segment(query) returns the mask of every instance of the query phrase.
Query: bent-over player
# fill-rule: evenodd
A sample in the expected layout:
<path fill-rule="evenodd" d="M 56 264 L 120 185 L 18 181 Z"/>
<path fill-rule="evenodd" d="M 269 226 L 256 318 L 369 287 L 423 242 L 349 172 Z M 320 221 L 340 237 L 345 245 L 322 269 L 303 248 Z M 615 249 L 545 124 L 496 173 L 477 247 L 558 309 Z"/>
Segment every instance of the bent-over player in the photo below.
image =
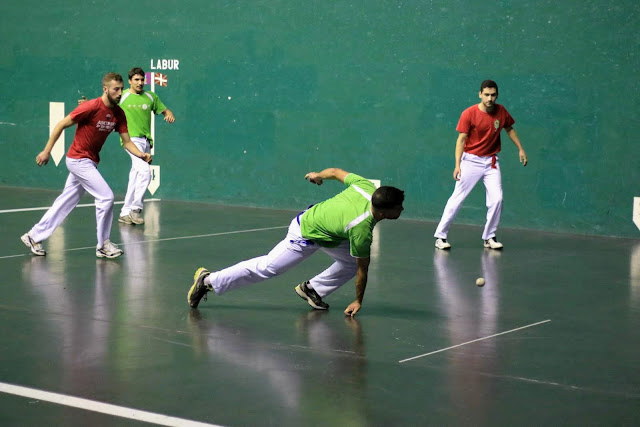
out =
<path fill-rule="evenodd" d="M 403 210 L 404 192 L 394 187 L 384 186 L 376 189 L 371 181 L 338 168 L 331 168 L 318 172 L 310 172 L 304 178 L 320 186 L 325 179 L 338 180 L 348 187 L 332 198 L 320 203 L 313 205 L 292 219 L 286 237 L 266 255 L 247 260 L 219 271 L 210 272 L 204 268 L 200 268 L 195 272 L 194 281 L 187 295 L 190 306 L 196 308 L 203 297 L 212 290 L 218 295 L 239 287 L 255 283 L 280 275 L 321 249 L 333 259 L 334 263 L 324 271 L 295 287 L 295 292 L 315 309 L 326 310 L 329 306 L 322 300 L 355 276 L 356 299 L 344 310 L 345 315 L 354 316 L 361 308 L 367 282 L 374 225 L 384 219 L 398 219 Z"/>

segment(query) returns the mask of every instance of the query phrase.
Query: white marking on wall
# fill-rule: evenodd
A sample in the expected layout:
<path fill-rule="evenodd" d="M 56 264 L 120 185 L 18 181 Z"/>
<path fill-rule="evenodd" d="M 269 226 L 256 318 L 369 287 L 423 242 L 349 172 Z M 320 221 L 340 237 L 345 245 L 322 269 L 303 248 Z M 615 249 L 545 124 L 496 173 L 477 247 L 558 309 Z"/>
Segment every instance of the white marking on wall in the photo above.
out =
<path fill-rule="evenodd" d="M 379 229 L 376 227 L 374 227 L 373 232 L 373 239 L 370 251 L 371 258 L 377 258 L 380 253 L 380 238 Z M 372 179 L 368 179 L 373 183 L 376 188 L 380 188 L 381 184 L 381 180 Z"/>
<path fill-rule="evenodd" d="M 159 188 L 160 182 L 160 166 L 158 165 L 152 165 L 150 166 L 151 172 L 151 180 L 148 187 L 149 192 L 153 195 L 158 188 Z"/>
<path fill-rule="evenodd" d="M 64 102 L 50 102 L 49 127 L 49 135 L 51 134 L 55 126 L 65 117 L 64 108 Z M 65 153 L 65 131 L 63 130 L 60 137 L 58 141 L 54 146 L 51 152 L 51 156 L 53 159 L 56 166 L 59 164 L 60 160 L 64 157 Z"/>
<path fill-rule="evenodd" d="M 151 138 L 153 142 L 153 146 L 151 148 L 150 152 L 152 156 L 155 155 L 156 138 L 155 137 L 155 114 L 152 110 L 151 115 L 151 121 L 150 128 Z M 150 75 L 150 90 L 155 93 L 155 73 L 151 72 Z"/>
<path fill-rule="evenodd" d="M 638 228 L 640 229 L 640 197 L 634 197 L 633 206 L 633 212 L 632 217 L 633 221 Z"/>

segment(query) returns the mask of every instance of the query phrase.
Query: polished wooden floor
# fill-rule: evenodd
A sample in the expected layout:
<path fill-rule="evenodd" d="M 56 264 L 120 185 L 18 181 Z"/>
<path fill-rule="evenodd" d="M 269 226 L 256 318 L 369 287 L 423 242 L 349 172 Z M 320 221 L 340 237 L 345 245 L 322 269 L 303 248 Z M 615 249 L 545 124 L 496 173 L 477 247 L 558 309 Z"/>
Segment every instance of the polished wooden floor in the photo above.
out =
<path fill-rule="evenodd" d="M 0 187 L 0 329 L 0 426 L 109 426 L 150 425 L 138 418 L 139 411 L 165 416 L 166 425 L 189 425 L 186 420 L 215 425 L 304 426 L 391 426 L 640 425 L 640 241 L 501 229 L 498 237 L 506 246 L 502 252 L 483 249 L 480 227 L 455 225 L 450 234 L 451 252 L 433 249 L 433 223 L 404 220 L 383 222 L 378 226 L 365 303 L 356 319 L 345 318 L 342 311 L 354 297 L 353 281 L 328 298 L 329 312 L 315 312 L 293 292 L 293 287 L 327 266 L 330 260 L 321 252 L 281 277 L 219 296 L 212 295 L 195 311 L 187 305 L 186 294 L 198 266 L 216 269 L 265 253 L 282 238 L 294 212 L 165 201 L 147 202 L 144 227 L 113 224 L 112 239 L 126 251 L 119 260 L 96 259 L 94 208 L 78 207 L 46 243 L 47 257 L 33 257 L 19 239 L 45 212 L 22 209 L 50 206 L 57 192 Z M 68 396 L 130 409 L 122 413 L 80 408 L 64 401 Z M 64 397 L 61 402 L 11 393 L 13 385 Z M 474 285 L 477 276 L 487 279 L 483 289 Z"/>

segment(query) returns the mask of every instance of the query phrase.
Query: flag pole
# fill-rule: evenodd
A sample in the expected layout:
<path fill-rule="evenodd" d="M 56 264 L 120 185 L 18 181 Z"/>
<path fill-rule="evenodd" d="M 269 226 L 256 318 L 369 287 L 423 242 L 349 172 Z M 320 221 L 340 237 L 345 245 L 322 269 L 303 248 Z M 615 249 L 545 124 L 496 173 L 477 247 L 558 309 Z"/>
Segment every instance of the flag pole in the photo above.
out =
<path fill-rule="evenodd" d="M 155 114 L 152 110 L 151 115 L 151 123 L 150 127 L 151 137 L 153 142 L 153 146 L 151 148 L 151 155 L 155 155 L 155 146 L 156 142 L 155 135 Z M 151 92 L 155 92 L 155 74 L 156 73 L 152 72 L 150 73 L 150 77 L 151 83 L 150 81 Z"/>

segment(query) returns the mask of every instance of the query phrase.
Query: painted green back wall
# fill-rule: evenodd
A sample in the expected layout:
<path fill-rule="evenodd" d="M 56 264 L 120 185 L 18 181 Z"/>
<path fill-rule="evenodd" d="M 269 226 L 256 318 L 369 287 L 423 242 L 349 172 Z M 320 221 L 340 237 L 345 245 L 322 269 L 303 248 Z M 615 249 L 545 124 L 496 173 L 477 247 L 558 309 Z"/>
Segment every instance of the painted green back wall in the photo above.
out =
<path fill-rule="evenodd" d="M 636 141 L 638 130 L 640 5 L 635 1 L 499 1 L 488 4 L 474 1 L 308 1 L 278 0 L 131 2 L 116 0 L 103 7 L 89 2 L 25 0 L 2 5 L 0 65 L 0 181 L 1 185 L 62 189 L 67 172 L 65 166 L 38 168 L 33 160 L 48 139 L 49 101 L 64 102 L 69 113 L 80 95 L 95 97 L 101 95 L 100 79 L 107 70 L 125 74 L 134 65 L 150 71 L 151 59 L 179 59 L 179 70 L 165 70 L 169 85 L 155 90 L 177 117 L 175 124 L 156 121 L 157 152 L 153 163 L 161 167 L 161 185 L 156 197 L 292 209 L 332 195 L 339 187 L 333 183 L 317 188 L 302 181 L 305 172 L 335 165 L 407 190 L 405 217 L 437 221 L 453 188 L 452 172 L 457 120 L 463 109 L 476 102 L 480 81 L 490 77 L 500 84 L 500 102 L 512 113 L 531 164 L 522 169 L 515 148 L 504 133 L 501 161 L 505 197 L 502 226 L 633 237 L 639 233 L 632 221 L 632 200 L 640 194 Z M 130 158 L 120 149 L 116 136 L 111 136 L 102 152 L 101 170 L 117 194 L 125 193 Z M 486 211 L 481 183 L 460 210 L 457 223 L 483 224 Z M 67 148 L 74 134 L 67 130 Z"/>

